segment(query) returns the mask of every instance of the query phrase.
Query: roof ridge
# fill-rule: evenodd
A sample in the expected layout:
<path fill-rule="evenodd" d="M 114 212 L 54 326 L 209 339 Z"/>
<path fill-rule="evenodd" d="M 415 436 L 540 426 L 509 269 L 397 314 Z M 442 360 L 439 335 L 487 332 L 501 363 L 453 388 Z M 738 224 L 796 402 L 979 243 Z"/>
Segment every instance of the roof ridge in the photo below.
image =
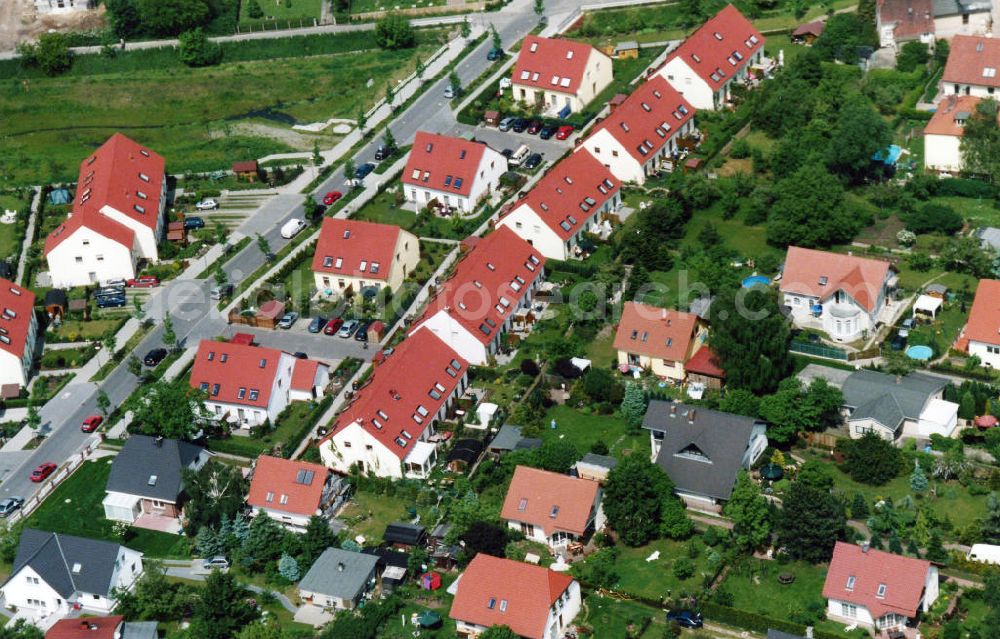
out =
<path fill-rule="evenodd" d="M 78 590 L 71 568 L 68 563 L 68 561 L 62 548 L 62 545 L 59 539 L 58 533 L 52 532 L 52 538 L 54 539 L 64 566 L 69 576 L 70 582 L 73 587 L 74 591 Z"/>

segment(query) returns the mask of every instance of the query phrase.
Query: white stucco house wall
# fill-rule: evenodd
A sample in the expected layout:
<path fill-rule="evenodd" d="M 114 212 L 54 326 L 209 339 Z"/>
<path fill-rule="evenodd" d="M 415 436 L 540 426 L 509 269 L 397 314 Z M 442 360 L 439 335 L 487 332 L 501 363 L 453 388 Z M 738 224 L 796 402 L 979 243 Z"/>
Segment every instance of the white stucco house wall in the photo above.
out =
<path fill-rule="evenodd" d="M 983 366 L 991 368 L 1000 368 L 1000 280 L 984 279 L 979 282 L 968 320 L 957 341 L 956 348 L 979 358 Z"/>
<path fill-rule="evenodd" d="M 965 125 L 974 114 L 981 99 L 977 97 L 953 94 L 944 97 L 938 105 L 937 109 L 924 129 L 924 165 L 927 170 L 953 174 L 961 171 L 963 167 L 961 144 Z"/>
<path fill-rule="evenodd" d="M 568 108 L 571 113 L 580 112 L 602 91 L 611 84 L 613 77 L 612 60 L 589 44 L 561 38 L 548 38 L 529 34 L 523 41 L 511 78 L 513 99 L 517 101 L 544 106 L 545 112 L 554 116 Z"/>
<path fill-rule="evenodd" d="M 527 539 L 544 544 L 555 551 L 565 550 L 570 543 L 586 541 L 593 533 L 602 529 L 606 523 L 601 503 L 602 489 L 598 482 L 524 466 L 517 466 L 501 510 L 501 517 L 511 529 L 522 533 Z"/>
<path fill-rule="evenodd" d="M 394 291 L 398 290 L 408 276 L 412 274 L 420 260 L 420 245 L 417 237 L 397 226 L 353 220 L 325 217 L 323 222 L 311 265 L 318 291 L 343 294 L 349 291 L 358 293 L 367 286 L 388 287 Z"/>
<path fill-rule="evenodd" d="M 16 385 L 22 388 L 27 388 L 32 370 L 37 341 L 38 323 L 34 310 L 35 296 L 30 290 L 20 286 L 9 280 L 0 277 L 0 387 L 7 385 Z"/>
<path fill-rule="evenodd" d="M 403 191 L 406 201 L 414 203 L 418 211 L 433 201 L 465 213 L 473 211 L 480 202 L 498 188 L 500 178 L 508 169 L 507 158 L 484 143 L 455 137 L 418 131 L 416 135 L 402 175 Z"/>

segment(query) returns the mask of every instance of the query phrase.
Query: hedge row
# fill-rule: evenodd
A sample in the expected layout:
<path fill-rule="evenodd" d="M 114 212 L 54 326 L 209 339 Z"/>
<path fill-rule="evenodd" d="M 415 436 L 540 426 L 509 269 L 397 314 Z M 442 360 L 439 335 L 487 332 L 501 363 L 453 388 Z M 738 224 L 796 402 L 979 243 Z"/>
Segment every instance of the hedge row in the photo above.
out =
<path fill-rule="evenodd" d="M 333 403 L 334 396 L 327 394 L 310 414 L 308 419 L 305 420 L 299 430 L 283 444 L 282 451 L 282 456 L 287 459 L 290 458 L 299 445 L 326 412 Z"/>
<path fill-rule="evenodd" d="M 547 260 L 546 265 L 548 272 L 556 271 L 575 274 L 583 276 L 592 276 L 596 274 L 598 270 L 598 266 L 591 262 Z"/>
<path fill-rule="evenodd" d="M 804 637 L 806 626 L 788 621 L 775 619 L 754 613 L 720 605 L 714 602 L 706 601 L 701 604 L 701 611 L 704 617 L 711 620 L 766 635 L 769 629 L 777 630 Z M 813 628 L 813 639 L 844 639 L 841 635 Z"/>

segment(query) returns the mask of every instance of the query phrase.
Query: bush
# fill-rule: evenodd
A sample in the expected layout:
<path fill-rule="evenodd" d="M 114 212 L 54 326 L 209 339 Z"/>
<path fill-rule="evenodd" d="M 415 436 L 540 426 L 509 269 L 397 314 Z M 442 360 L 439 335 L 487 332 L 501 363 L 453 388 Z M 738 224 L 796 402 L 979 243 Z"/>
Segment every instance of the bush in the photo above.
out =
<path fill-rule="evenodd" d="M 918 234 L 937 233 L 948 235 L 953 235 L 962 229 L 964 224 L 962 216 L 948 206 L 929 203 L 905 216 L 905 222 L 908 230 Z"/>
<path fill-rule="evenodd" d="M 899 475 L 903 466 L 903 457 L 901 451 L 885 440 L 870 431 L 858 440 L 842 440 L 838 447 L 845 456 L 845 460 L 842 469 L 856 481 L 872 485 L 882 485 Z"/>
<path fill-rule="evenodd" d="M 58 75 L 66 71 L 71 67 L 73 60 L 73 55 L 69 48 L 68 39 L 62 33 L 44 33 L 38 39 L 37 43 L 23 43 L 17 46 L 17 50 L 20 55 L 23 64 L 38 67 L 45 74 L 51 76 Z"/>
<path fill-rule="evenodd" d="M 410 48 L 416 45 L 417 40 L 416 35 L 407 17 L 394 12 L 390 12 L 377 21 L 375 28 L 375 42 L 381 49 L 392 50 Z"/>
<path fill-rule="evenodd" d="M 934 195 L 943 196 L 978 198 L 980 197 L 989 198 L 997 197 L 998 191 L 997 187 L 988 183 L 976 180 L 956 178 L 951 178 L 936 181 L 932 185 L 932 191 Z"/>
<path fill-rule="evenodd" d="M 540 371 L 538 366 L 534 360 L 530 359 L 523 359 L 520 364 L 520 372 L 531 377 L 534 377 L 538 375 Z"/>
<path fill-rule="evenodd" d="M 182 63 L 190 67 L 203 67 L 218 64 L 222 58 L 222 50 L 219 45 L 209 40 L 202 29 L 198 28 L 180 34 L 178 44 L 178 56 Z"/>
<path fill-rule="evenodd" d="M 573 364 L 570 358 L 561 358 L 555 361 L 555 370 L 558 375 L 567 379 L 574 379 L 578 378 L 582 375 L 582 371 Z"/>

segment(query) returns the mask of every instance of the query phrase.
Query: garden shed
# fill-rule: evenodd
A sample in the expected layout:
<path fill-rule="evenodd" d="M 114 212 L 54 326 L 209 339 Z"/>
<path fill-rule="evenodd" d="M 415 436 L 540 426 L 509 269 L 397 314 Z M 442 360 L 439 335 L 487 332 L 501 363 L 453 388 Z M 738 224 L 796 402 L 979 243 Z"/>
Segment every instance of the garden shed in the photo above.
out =
<path fill-rule="evenodd" d="M 923 294 L 918 297 L 915 303 L 913 309 L 914 316 L 920 315 L 929 315 L 931 318 L 936 319 L 936 315 L 944 303 L 940 297 L 933 297 L 929 295 Z"/>

